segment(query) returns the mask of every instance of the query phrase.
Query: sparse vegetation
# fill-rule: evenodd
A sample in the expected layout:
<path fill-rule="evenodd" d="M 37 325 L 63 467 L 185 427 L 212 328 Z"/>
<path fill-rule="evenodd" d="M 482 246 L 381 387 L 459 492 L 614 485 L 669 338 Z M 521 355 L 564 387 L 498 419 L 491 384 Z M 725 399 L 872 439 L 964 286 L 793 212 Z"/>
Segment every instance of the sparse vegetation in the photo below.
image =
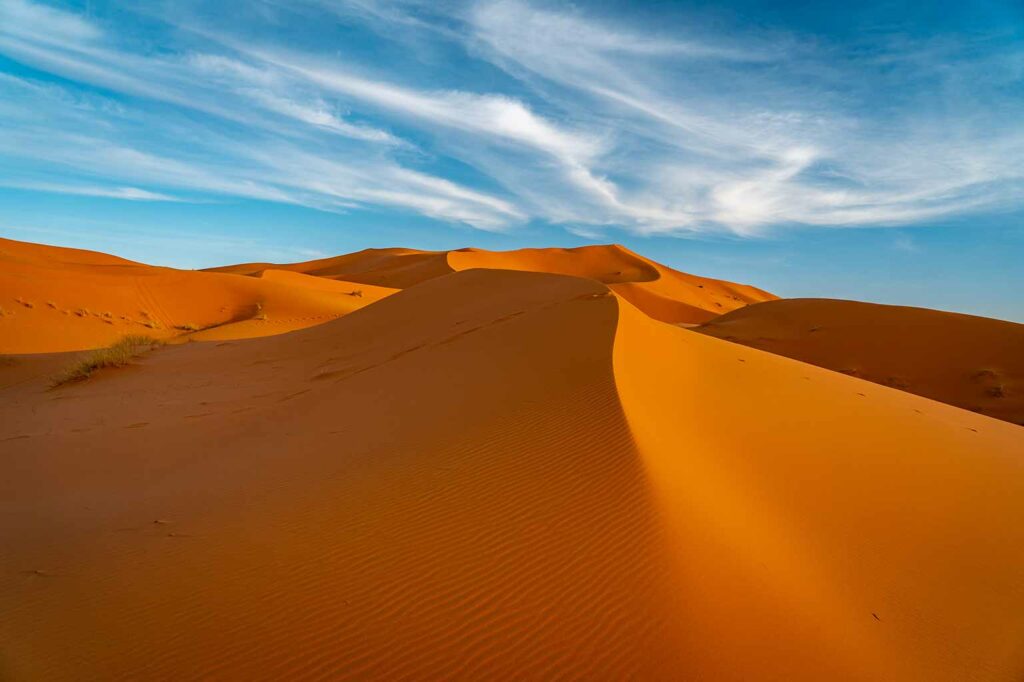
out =
<path fill-rule="evenodd" d="M 355 297 L 360 297 L 360 299 L 363 295 L 363 291 L 361 290 L 354 290 L 352 291 L 347 293 L 347 295 Z"/>
<path fill-rule="evenodd" d="M 57 309 L 57 307 L 58 307 L 56 303 L 52 301 L 46 301 L 46 305 L 52 309 Z"/>
<path fill-rule="evenodd" d="M 51 386 L 56 387 L 69 383 L 83 380 L 89 377 L 98 369 L 109 367 L 121 367 L 129 364 L 132 359 L 161 343 L 147 336 L 134 335 L 124 337 L 109 347 L 94 350 L 74 365 L 68 368 L 53 379 Z"/>
<path fill-rule="evenodd" d="M 150 329 L 159 329 L 160 325 L 156 322 L 152 320 L 148 319 L 139 323 Z"/>
<path fill-rule="evenodd" d="M 176 329 L 187 332 L 195 332 L 201 329 L 198 325 L 190 322 L 186 322 L 186 323 L 175 326 L 175 330 Z"/>
<path fill-rule="evenodd" d="M 86 308 L 80 308 L 76 310 L 75 311 L 75 315 L 76 315 L 83 318 L 88 316 L 91 312 Z"/>
<path fill-rule="evenodd" d="M 261 303 L 256 303 L 256 313 L 252 319 L 259 321 L 264 321 L 268 319 L 265 311 L 264 311 Z"/>
<path fill-rule="evenodd" d="M 34 308 L 34 303 L 30 301 L 25 300 L 20 297 L 16 298 L 16 302 L 27 308 Z"/>

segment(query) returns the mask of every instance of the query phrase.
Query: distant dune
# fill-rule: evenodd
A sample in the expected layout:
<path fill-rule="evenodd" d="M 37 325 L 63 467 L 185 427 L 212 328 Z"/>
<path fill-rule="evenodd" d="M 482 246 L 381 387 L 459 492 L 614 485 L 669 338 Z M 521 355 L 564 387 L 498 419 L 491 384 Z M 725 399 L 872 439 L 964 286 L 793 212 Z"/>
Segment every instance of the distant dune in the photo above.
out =
<path fill-rule="evenodd" d="M 291 272 L 287 278 L 269 272 L 259 279 L 150 266 L 92 252 L 0 239 L 0 353 L 35 353 L 86 349 L 106 345 L 127 334 L 145 334 L 162 340 L 182 337 L 184 332 L 204 329 L 195 338 L 242 338 L 281 333 L 335 319 L 392 292 L 386 289 L 309 278 L 305 285 Z M 359 291 L 359 296 L 338 296 Z"/>
<path fill-rule="evenodd" d="M 365 252 L 310 264 L 235 266 L 219 273 L 180 273 L 179 286 L 159 290 L 168 325 L 200 290 L 285 307 L 314 294 L 339 307 L 333 320 L 273 337 L 174 344 L 145 353 L 128 365 L 53 390 L 48 378 L 78 355 L 38 353 L 0 357 L 0 678 L 7 680 L 298 679 L 1020 680 L 1024 669 L 1024 468 L 1024 428 L 976 413 L 663 322 L 773 297 L 758 290 L 677 273 L 618 247 L 512 252 Z M 101 279 L 94 261 L 69 266 L 63 289 L 44 290 L 38 262 L 3 280 L 5 307 L 14 290 L 75 294 L 75 272 L 87 283 L 80 296 L 111 296 L 123 279 Z M 13 322 L 40 324 L 30 308 L 0 322 L 4 344 Z M 175 271 L 154 268 L 129 277 L 170 277 Z M 111 261 L 116 270 L 147 267 Z"/>
<path fill-rule="evenodd" d="M 1024 424 L 1024 325 L 973 316 L 916 308 L 824 299 L 792 299 L 767 302 L 731 312 L 695 329 L 699 332 L 782 355 L 1018 424 Z"/>
<path fill-rule="evenodd" d="M 775 296 L 755 287 L 691 275 L 674 270 L 638 255 L 619 245 L 602 245 L 565 249 L 556 248 L 493 252 L 476 249 L 463 249 L 454 251 L 428 252 L 405 249 L 370 249 L 344 256 L 286 265 L 256 263 L 214 268 L 212 272 L 252 275 L 271 268 L 394 288 L 406 288 L 452 272 L 481 268 L 554 273 L 594 279 L 608 285 L 610 289 L 656 319 L 672 323 L 696 324 L 707 321 L 718 315 L 754 302 L 773 300 Z"/>

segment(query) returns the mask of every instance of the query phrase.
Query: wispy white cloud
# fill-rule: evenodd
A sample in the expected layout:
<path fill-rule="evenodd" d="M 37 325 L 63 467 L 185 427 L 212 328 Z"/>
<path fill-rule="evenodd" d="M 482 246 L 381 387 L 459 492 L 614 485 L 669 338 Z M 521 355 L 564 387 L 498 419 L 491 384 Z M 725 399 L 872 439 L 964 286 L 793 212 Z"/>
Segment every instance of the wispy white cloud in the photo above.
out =
<path fill-rule="evenodd" d="M 5 26 L 5 33 L 31 33 L 34 40 L 59 44 L 68 41 L 92 41 L 100 38 L 101 33 L 94 25 L 74 14 L 27 0 L 5 0 L 0 5 L 0 26 Z"/>
<path fill-rule="evenodd" d="M 518 0 L 482 0 L 471 9 L 472 43 L 480 55 L 561 102 L 583 96 L 596 125 L 604 125 L 632 138 L 647 141 L 645 155 L 610 155 L 602 161 L 608 175 L 622 178 L 621 187 L 606 183 L 608 200 L 595 210 L 644 232 L 725 227 L 740 233 L 755 232 L 773 224 L 862 225 L 908 223 L 1012 202 L 1024 179 L 1024 138 L 1020 126 L 993 128 L 978 120 L 963 122 L 955 112 L 941 120 L 911 106 L 882 121 L 837 101 L 846 81 L 866 77 L 854 64 L 820 66 L 810 48 L 776 35 L 777 47 L 768 47 L 760 40 L 665 39 L 587 18 L 574 11 L 537 8 Z M 785 77 L 786 70 L 828 76 L 822 87 L 807 89 Z M 768 63 L 774 68 L 749 70 L 748 66 Z"/>
<path fill-rule="evenodd" d="M 24 190 L 44 192 L 110 198 L 132 201 L 152 201 L 181 202 L 186 200 L 181 198 L 133 187 L 120 186 L 96 186 L 73 184 L 37 182 L 24 182 L 0 180 L 0 186 Z"/>
<path fill-rule="evenodd" d="M 539 6 L 523 0 L 304 0 L 300 3 L 259 0 L 251 6 L 281 25 L 337 21 L 369 26 L 395 46 L 429 43 L 460 55 L 491 75 L 452 85 L 430 71 L 451 71 L 429 59 L 404 72 L 387 60 L 376 63 L 351 59 L 346 50 L 292 41 L 283 46 L 265 27 L 194 18 L 158 17 L 177 26 L 159 50 L 135 48 L 104 23 L 30 0 L 0 0 L 0 53 L 89 87 L 85 89 L 0 74 L 0 117 L 14 132 L 0 139 L 0 154 L 28 168 L 33 181 L 59 190 L 143 200 L 207 193 L 292 203 L 335 212 L 370 205 L 496 230 L 538 218 L 590 235 L 617 227 L 640 233 L 730 232 L 747 236 L 787 223 L 824 226 L 908 224 L 976 211 L 1019 206 L 1024 190 L 1024 132 L 1012 114 L 1024 115 L 1024 106 L 1006 93 L 1024 66 L 1021 55 L 943 58 L 957 44 L 898 42 L 868 54 L 848 54 L 785 34 L 662 31 L 560 6 Z"/>
<path fill-rule="evenodd" d="M 483 229 L 499 229 L 527 217 L 508 202 L 423 172 L 407 169 L 378 150 L 411 146 L 378 126 L 347 120 L 304 81 L 269 65 L 199 52 L 153 57 L 95 44 L 104 32 L 72 14 L 15 0 L 0 0 L 0 6 L 16 8 L 7 15 L 12 21 L 0 27 L 0 50 L 53 73 L 120 93 L 209 115 L 214 118 L 197 126 L 193 117 L 179 117 L 137 106 L 119 120 L 69 105 L 76 97 L 68 88 L 5 75 L 0 84 L 18 97 L 7 113 L 20 119 L 15 130 L 0 140 L 0 152 L 34 166 L 48 162 L 58 171 L 86 174 L 93 183 L 20 182 L 20 187 L 140 200 L 173 199 L 167 192 L 116 185 L 125 181 L 192 191 L 298 204 L 329 211 L 343 211 L 363 205 L 387 206 L 417 212 L 445 221 L 461 221 Z M 57 46 L 39 38 L 54 15 L 79 31 L 65 30 L 65 42 Z M 218 132 L 217 120 L 244 127 L 242 131 Z M 357 146 L 336 146 L 321 138 L 326 133 Z M 176 133 L 188 135 L 188 144 L 183 146 L 172 138 Z M 112 183 L 104 189 L 95 183 L 103 178 Z M 132 142 L 120 139 L 129 132 Z"/>

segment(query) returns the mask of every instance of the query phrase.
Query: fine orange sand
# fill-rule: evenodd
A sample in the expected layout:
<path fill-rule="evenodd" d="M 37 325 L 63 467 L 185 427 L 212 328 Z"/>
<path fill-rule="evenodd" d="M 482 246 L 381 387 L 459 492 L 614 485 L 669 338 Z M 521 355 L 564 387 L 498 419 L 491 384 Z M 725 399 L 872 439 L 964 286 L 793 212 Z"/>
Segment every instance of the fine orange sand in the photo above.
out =
<path fill-rule="evenodd" d="M 335 319 L 392 292 L 388 289 L 298 276 L 293 273 L 263 273 L 263 277 L 242 277 L 150 266 L 92 252 L 0 239 L 0 353 L 35 353 L 86 349 L 107 345 L 128 334 L 145 334 L 161 340 L 180 338 L 240 338 L 281 333 Z M 362 296 L 339 296 L 348 292 L 360 292 Z M 208 329 L 195 335 L 191 328 Z"/>
<path fill-rule="evenodd" d="M 1015 423 L 1024 425 L 1024 325 L 992 319 L 925 309 L 826 299 L 789 299 L 764 303 L 731 312 L 695 329 L 709 335 L 765 350 Z"/>
<path fill-rule="evenodd" d="M 725 312 L 756 302 L 774 300 L 775 296 L 754 287 L 682 273 L 640 256 L 619 245 L 603 245 L 563 249 L 524 249 L 506 252 L 493 252 L 470 248 L 444 252 L 429 252 L 406 249 L 371 249 L 339 257 L 286 265 L 255 263 L 216 268 L 211 271 L 238 274 L 253 274 L 272 268 L 395 288 L 406 288 L 452 272 L 478 268 L 541 272 L 570 275 L 598 280 L 654 318 L 671 323 L 696 324 L 705 322 Z"/>
<path fill-rule="evenodd" d="M 489 269 L 482 261 L 410 284 L 414 261 L 401 277 L 389 256 L 387 279 L 343 273 L 353 283 L 404 289 L 333 321 L 274 337 L 171 345 L 149 352 L 127 368 L 100 371 L 87 381 L 50 390 L 46 379 L 73 356 L 41 353 L 0 359 L 0 678 L 7 680 L 278 679 L 1020 680 L 1024 671 L 1024 429 L 1006 422 L 664 323 L 587 270 L 566 274 Z"/>

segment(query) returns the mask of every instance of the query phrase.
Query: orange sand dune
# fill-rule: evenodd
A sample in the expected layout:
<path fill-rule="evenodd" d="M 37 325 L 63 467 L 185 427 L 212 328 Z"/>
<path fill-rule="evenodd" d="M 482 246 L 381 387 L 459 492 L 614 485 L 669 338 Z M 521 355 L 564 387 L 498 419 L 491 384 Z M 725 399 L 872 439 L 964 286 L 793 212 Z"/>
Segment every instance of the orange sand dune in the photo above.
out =
<path fill-rule="evenodd" d="M 430 279 L 453 272 L 446 259 L 446 252 L 434 252 L 400 248 L 368 249 L 351 254 L 291 264 L 251 263 L 212 268 L 207 271 L 246 275 L 253 275 L 268 269 L 284 270 L 333 279 L 337 279 L 392 288 L 406 288 Z"/>
<path fill-rule="evenodd" d="M 216 328 L 194 335 L 198 338 L 237 338 L 282 333 L 337 318 L 384 296 L 390 290 L 321 280 L 292 273 L 255 278 L 148 266 L 97 253 L 0 239 L 0 353 L 56 352 L 104 346 L 127 334 L 145 334 L 159 339 L 184 338 L 190 329 Z M 361 290 L 362 297 L 341 295 Z"/>
<path fill-rule="evenodd" d="M 255 263 L 216 268 L 211 271 L 238 274 L 255 274 L 269 268 L 274 268 L 395 288 L 406 288 L 452 272 L 479 268 L 542 272 L 590 278 L 608 284 L 610 288 L 656 319 L 672 323 L 695 324 L 705 322 L 720 314 L 754 302 L 775 299 L 773 295 L 750 286 L 695 276 L 677 271 L 640 256 L 619 245 L 600 245 L 565 249 L 561 248 L 527 249 L 505 252 L 494 252 L 477 249 L 431 252 L 402 249 L 370 249 L 339 257 L 285 265 Z"/>
<path fill-rule="evenodd" d="M 1024 325 L 987 318 L 917 308 L 823 299 L 790 299 L 764 303 L 734 311 L 696 329 L 705 334 L 751 346 L 903 390 L 1024 426 Z"/>
<path fill-rule="evenodd" d="M 1019 680 L 1024 672 L 1024 524 L 1024 431 L 1014 425 L 656 321 L 591 277 L 472 269 L 430 279 L 324 325 L 270 338 L 164 347 L 124 369 L 102 371 L 86 382 L 48 391 L 44 379 L 55 356 L 19 356 L 0 368 L 0 433 L 6 475 L 0 478 L 0 662 L 4 679 L 460 679 Z"/>

